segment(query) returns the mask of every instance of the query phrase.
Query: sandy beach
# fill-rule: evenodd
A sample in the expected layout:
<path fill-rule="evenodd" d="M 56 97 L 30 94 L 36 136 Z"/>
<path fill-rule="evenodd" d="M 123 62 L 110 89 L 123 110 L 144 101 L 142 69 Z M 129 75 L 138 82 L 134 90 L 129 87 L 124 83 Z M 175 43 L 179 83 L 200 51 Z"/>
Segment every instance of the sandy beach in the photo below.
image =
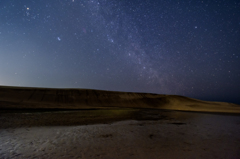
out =
<path fill-rule="evenodd" d="M 240 0 L 143 0 L 0 0 L 0 159 L 240 159 Z"/>
<path fill-rule="evenodd" d="M 64 113 L 70 117 L 63 119 L 70 125 L 62 124 L 61 119 L 63 112 L 49 112 L 45 114 L 59 118 L 59 121 L 56 121 L 49 126 L 49 122 L 41 123 L 39 118 L 39 113 L 10 113 L 13 121 L 16 114 L 18 119 L 18 124 L 12 125 L 7 121 L 10 121 L 9 114 L 5 112 L 1 114 L 0 145 L 0 154 L 1 158 L 103 158 L 173 158 L 240 158 L 240 116 L 232 115 L 208 114 L 173 111 L 149 110 L 140 111 L 135 109 L 135 118 L 129 119 L 129 116 L 126 115 L 122 118 L 112 120 L 106 119 L 99 120 L 101 116 L 96 117 L 96 120 L 89 120 L 77 125 L 71 122 L 71 112 Z M 86 110 L 83 114 L 87 114 Z M 94 110 L 88 110 L 89 112 Z"/>
<path fill-rule="evenodd" d="M 173 95 L 163 95 L 143 93 L 116 92 L 95 90 L 75 89 L 58 89 L 36 88 L 6 87 L 0 87 L 0 158 L 8 159 L 29 158 L 55 158 L 64 159 L 75 158 L 84 159 L 95 158 L 106 159 L 119 158 L 141 159 L 149 158 L 153 159 L 166 158 L 225 158 L 233 159 L 240 158 L 240 109 L 239 105 L 229 103 L 202 101 L 186 97 Z"/>

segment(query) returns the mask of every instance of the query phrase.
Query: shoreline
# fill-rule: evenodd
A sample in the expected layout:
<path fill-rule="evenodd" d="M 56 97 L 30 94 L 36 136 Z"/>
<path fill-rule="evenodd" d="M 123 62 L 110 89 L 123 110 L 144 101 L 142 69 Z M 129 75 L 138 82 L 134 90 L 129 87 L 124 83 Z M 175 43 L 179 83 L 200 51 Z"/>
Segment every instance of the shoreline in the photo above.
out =
<path fill-rule="evenodd" d="M 209 115 L 219 116 L 234 117 L 240 117 L 240 114 L 225 113 L 199 112 L 185 111 L 171 110 L 151 109 L 119 108 L 113 109 L 97 109 L 65 110 L 36 109 L 20 110 L 0 110 L 0 129 L 11 128 L 27 127 L 50 126 L 75 126 L 82 125 L 103 124 L 108 123 L 108 124 L 116 122 L 129 120 L 144 121 L 144 120 L 149 121 L 155 121 L 176 120 L 184 118 L 194 119 L 196 116 Z"/>
<path fill-rule="evenodd" d="M 91 158 L 104 159 L 117 158 L 115 159 L 128 158 L 134 159 L 143 158 L 204 158 L 208 159 L 213 158 L 240 158 L 240 116 L 230 116 L 209 114 L 193 113 L 174 111 L 159 112 L 147 110 L 135 112 L 138 115 L 135 119 L 130 119 L 114 121 L 105 123 L 100 121 L 99 116 L 95 122 L 86 124 L 87 119 L 84 124 L 71 125 L 69 122 L 73 116 L 68 113 L 68 119 L 64 117 L 62 113 L 55 113 L 56 116 L 65 119 L 62 121 L 68 121 L 66 125 L 56 124 L 51 125 L 49 120 L 44 119 L 44 113 L 37 113 L 23 114 L 17 113 L 26 117 L 25 119 L 17 118 L 15 122 L 23 121 L 26 122 L 26 126 L 4 128 L 0 130 L 0 158 L 64 158 Z M 44 125 L 31 125 L 31 120 L 45 120 Z M 54 113 L 49 113 L 45 113 L 49 117 L 54 116 Z M 85 112 L 81 114 L 76 115 L 89 115 Z M 109 118 L 105 118 L 104 121 L 110 121 Z M 136 120 L 137 117 L 141 120 Z M 61 120 L 56 121 L 61 123 Z M 14 115 L 10 113 L 7 115 Z"/>

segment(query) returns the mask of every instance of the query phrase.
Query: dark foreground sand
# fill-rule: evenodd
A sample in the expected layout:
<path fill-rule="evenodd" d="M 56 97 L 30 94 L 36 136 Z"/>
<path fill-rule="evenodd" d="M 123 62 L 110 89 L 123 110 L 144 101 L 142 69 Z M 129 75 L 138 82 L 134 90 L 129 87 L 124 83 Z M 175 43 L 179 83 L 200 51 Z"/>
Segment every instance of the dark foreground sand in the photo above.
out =
<path fill-rule="evenodd" d="M 90 110 L 57 112 L 43 111 L 45 112 L 31 111 L 17 111 L 13 112 L 3 111 L 0 112 L 0 158 L 111 158 L 134 158 L 138 159 L 145 158 L 240 158 L 240 115 L 207 114 L 173 111 L 138 109 L 115 109 L 113 110 Z"/>
<path fill-rule="evenodd" d="M 129 158 L 143 159 L 148 158 L 229 158 L 240 158 L 240 106 L 235 104 L 229 103 L 214 102 L 202 101 L 186 97 L 173 95 L 163 95 L 143 93 L 118 92 L 82 89 L 60 89 L 38 88 L 8 87 L 0 86 L 0 158 L 91 158 L 100 158 L 104 159 Z"/>

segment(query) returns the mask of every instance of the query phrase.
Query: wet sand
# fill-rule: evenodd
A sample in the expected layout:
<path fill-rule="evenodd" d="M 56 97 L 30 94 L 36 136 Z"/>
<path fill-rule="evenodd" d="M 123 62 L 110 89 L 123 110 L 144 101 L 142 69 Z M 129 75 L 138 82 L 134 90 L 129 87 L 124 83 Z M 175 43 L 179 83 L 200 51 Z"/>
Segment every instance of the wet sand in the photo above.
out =
<path fill-rule="evenodd" d="M 186 97 L 173 95 L 164 95 L 144 93 L 117 92 L 85 89 L 62 89 L 11 87 L 0 86 L 0 158 L 67 158 L 98 158 L 102 159 L 123 158 L 134 158 L 138 159 L 153 158 L 240 158 L 240 106 L 232 103 L 213 102 L 203 101 Z"/>
<path fill-rule="evenodd" d="M 139 109 L 114 109 L 112 110 L 100 110 L 58 111 L 20 111 L 10 112 L 4 111 L 0 111 L 0 158 L 240 158 L 240 115 L 192 113 L 188 112 Z"/>

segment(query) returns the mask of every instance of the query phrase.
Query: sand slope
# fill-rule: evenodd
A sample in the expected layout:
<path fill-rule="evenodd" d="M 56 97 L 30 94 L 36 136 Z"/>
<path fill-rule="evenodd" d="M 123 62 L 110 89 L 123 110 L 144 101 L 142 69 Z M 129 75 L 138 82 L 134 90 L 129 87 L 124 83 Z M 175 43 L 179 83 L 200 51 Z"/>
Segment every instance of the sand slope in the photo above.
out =
<path fill-rule="evenodd" d="M 157 158 L 240 158 L 240 125 L 240 106 L 228 103 L 202 101 L 181 96 L 118 92 L 81 89 L 59 89 L 37 88 L 0 87 L 0 158 L 97 158 L 101 159 L 112 158 Z M 224 115 L 216 114 L 210 114 L 214 112 L 217 113 L 233 113 Z M 189 112 L 180 112 L 183 111 L 195 111 L 197 113 Z M 50 110 L 52 109 L 60 109 L 60 111 Z M 200 111 L 209 113 L 198 113 Z"/>
<path fill-rule="evenodd" d="M 171 95 L 162 95 L 146 93 L 139 93 L 119 92 L 107 91 L 84 89 L 60 89 L 38 88 L 14 87 L 0 86 L 0 109 L 12 109 L 16 108 L 20 109 L 27 108 L 32 109 L 43 108 L 50 109 L 48 108 L 57 109 L 74 109 L 109 108 L 117 107 L 126 108 L 145 108 L 164 109 L 175 110 L 192 111 L 215 112 L 240 113 L 240 106 L 235 104 L 219 102 L 210 102 L 198 100 L 181 96 Z"/>

